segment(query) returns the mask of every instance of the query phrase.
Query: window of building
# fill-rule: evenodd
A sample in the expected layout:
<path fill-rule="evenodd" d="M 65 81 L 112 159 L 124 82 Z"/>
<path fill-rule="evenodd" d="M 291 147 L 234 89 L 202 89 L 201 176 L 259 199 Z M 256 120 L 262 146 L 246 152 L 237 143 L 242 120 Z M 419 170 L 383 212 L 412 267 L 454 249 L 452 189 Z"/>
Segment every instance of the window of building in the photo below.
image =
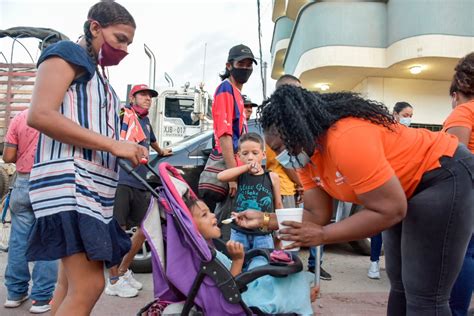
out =
<path fill-rule="evenodd" d="M 436 124 L 429 124 L 417 123 L 413 123 L 409 126 L 415 128 L 424 128 L 429 130 L 432 131 L 436 132 L 441 130 L 442 129 L 442 125 Z"/>

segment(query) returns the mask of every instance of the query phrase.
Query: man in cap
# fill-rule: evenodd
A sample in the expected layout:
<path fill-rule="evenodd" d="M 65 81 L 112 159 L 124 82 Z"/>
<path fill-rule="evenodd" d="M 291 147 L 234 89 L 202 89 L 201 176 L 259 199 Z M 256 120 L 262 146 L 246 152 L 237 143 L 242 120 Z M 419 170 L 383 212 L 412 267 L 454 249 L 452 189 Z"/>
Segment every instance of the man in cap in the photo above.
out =
<path fill-rule="evenodd" d="M 242 44 L 238 44 L 230 49 L 228 55 L 224 73 L 220 75 L 222 81 L 216 90 L 212 107 L 213 124 L 215 145 L 211 154 L 212 159 L 208 159 L 207 164 L 223 159 L 226 169 L 232 168 L 237 166 L 236 156 L 238 141 L 241 135 L 247 131 L 247 121 L 244 114 L 244 104 L 241 93 L 244 84 L 247 82 L 253 71 L 253 64 L 257 64 L 256 60 L 250 48 Z M 218 198 L 223 202 L 217 203 L 214 213 L 217 217 L 223 219 L 230 216 L 230 204 L 237 191 L 237 182 L 229 182 L 229 192 L 227 196 Z M 202 199 L 212 207 L 215 202 L 214 194 L 222 195 L 222 192 L 213 190 L 206 188 L 206 183 L 200 183 L 199 192 Z M 228 240 L 230 236 L 230 230 L 225 227 L 222 233 L 223 240 Z"/>
<path fill-rule="evenodd" d="M 149 193 L 143 185 L 124 170 L 120 170 L 118 184 L 115 197 L 114 210 L 114 216 L 124 230 L 129 227 L 138 227 L 132 238 L 132 246 L 128 254 L 124 257 L 120 266 L 111 268 L 109 272 L 109 279 L 105 290 L 105 294 L 122 297 L 134 297 L 142 287 L 142 284 L 134 279 L 132 274 L 128 267 L 145 240 L 145 236 L 139 227 L 145 215 L 150 201 L 150 197 Z M 130 104 L 126 105 L 121 111 L 121 133 L 120 137 L 125 140 L 137 142 L 148 149 L 151 146 L 160 156 L 167 156 L 172 154 L 171 149 L 163 149 L 159 147 L 148 116 L 149 110 L 152 104 L 152 98 L 157 97 L 159 93 L 144 84 L 134 85 L 130 93 Z M 145 179 L 148 170 L 143 166 L 139 166 L 134 170 Z"/>
<path fill-rule="evenodd" d="M 253 108 L 258 106 L 257 104 L 252 102 L 250 98 L 246 95 L 242 95 L 242 96 L 244 103 L 244 114 L 247 120 L 248 121 L 249 121 L 253 112 Z"/>

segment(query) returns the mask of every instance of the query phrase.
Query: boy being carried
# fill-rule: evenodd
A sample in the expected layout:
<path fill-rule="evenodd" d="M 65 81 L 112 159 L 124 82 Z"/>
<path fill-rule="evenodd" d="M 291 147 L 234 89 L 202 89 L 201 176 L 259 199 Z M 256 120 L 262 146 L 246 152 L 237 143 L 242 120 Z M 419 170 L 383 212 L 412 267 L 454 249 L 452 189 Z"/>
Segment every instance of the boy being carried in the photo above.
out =
<path fill-rule="evenodd" d="M 264 146 L 264 142 L 261 136 L 255 133 L 248 133 L 241 136 L 238 145 L 238 154 L 240 159 L 244 164 L 240 166 L 225 170 L 218 174 L 218 180 L 225 182 L 238 181 L 236 204 L 235 206 L 236 212 L 240 212 L 250 209 L 261 211 L 267 213 L 273 213 L 275 208 L 282 208 L 279 177 L 274 173 L 266 171 L 262 168 L 262 162 L 265 157 Z M 274 248 L 273 239 L 271 233 L 260 229 L 251 230 L 232 224 L 231 237 L 229 239 L 243 243 L 245 251 L 256 248 Z"/>

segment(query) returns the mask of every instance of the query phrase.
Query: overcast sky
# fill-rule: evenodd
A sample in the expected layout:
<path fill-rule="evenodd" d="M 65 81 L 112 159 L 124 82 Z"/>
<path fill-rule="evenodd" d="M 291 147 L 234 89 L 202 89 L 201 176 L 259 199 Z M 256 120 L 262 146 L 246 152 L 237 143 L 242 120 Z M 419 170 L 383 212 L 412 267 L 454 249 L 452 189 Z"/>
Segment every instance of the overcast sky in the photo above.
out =
<path fill-rule="evenodd" d="M 257 0 L 156 0 L 142 1 L 122 0 L 117 2 L 125 6 L 134 17 L 137 27 L 133 44 L 129 48 L 129 54 L 118 66 L 110 67 L 110 79 L 114 88 L 123 101 L 125 97 L 127 84 L 148 83 L 148 58 L 144 52 L 144 44 L 150 47 L 157 59 L 157 72 L 156 83 L 160 86 L 168 85 L 163 75 L 165 71 L 170 74 L 176 85 L 182 85 L 188 80 L 193 86 L 202 81 L 205 42 L 207 45 L 207 55 L 205 65 L 205 86 L 212 94 L 220 81 L 218 74 L 224 70 L 228 50 L 234 45 L 242 43 L 248 45 L 252 50 L 255 56 L 259 56 L 257 16 Z M 31 26 L 52 28 L 63 33 L 74 41 L 82 34 L 82 27 L 87 15 L 88 10 L 96 1 L 79 0 L 63 1 L 17 0 L 0 0 L 0 30 L 17 26 Z M 273 26 L 271 19 L 272 7 L 272 0 L 261 0 L 262 47 L 263 59 L 270 66 L 270 48 Z M 256 102 L 262 101 L 262 83 L 260 75 L 260 69 L 256 67 L 248 83 L 244 86 L 243 93 L 248 95 Z M 15 45 L 13 62 L 31 62 L 20 46 Z M 0 39 L 0 51 L 9 59 L 10 55 L 12 39 Z M 37 40 L 23 40 L 36 60 L 38 57 Z M 267 96 L 274 88 L 274 82 L 269 76 L 271 69 L 267 69 Z"/>

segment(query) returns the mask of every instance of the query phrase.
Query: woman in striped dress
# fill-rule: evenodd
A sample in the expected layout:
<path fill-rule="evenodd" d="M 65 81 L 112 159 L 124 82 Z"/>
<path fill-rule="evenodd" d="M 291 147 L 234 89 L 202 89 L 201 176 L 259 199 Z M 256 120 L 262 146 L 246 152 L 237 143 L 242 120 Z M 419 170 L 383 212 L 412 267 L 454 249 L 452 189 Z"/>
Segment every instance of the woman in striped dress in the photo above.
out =
<path fill-rule="evenodd" d="M 28 120 L 28 124 L 41 132 L 36 159 L 30 178 L 30 197 L 37 221 L 31 232 L 27 253 L 28 260 L 61 260 L 58 284 L 53 300 L 52 314 L 65 315 L 73 311 L 78 315 L 89 315 L 103 290 L 104 284 L 103 266 L 117 265 L 130 248 L 130 240 L 112 216 L 117 174 L 116 156 L 126 158 L 136 165 L 142 157 L 147 157 L 147 150 L 137 144 L 118 140 L 119 126 L 119 98 L 109 84 L 107 78 L 98 71 L 97 64 L 102 67 L 117 65 L 126 54 L 128 45 L 132 42 L 136 26 L 133 18 L 125 8 L 113 1 L 102 1 L 91 7 L 84 28 L 85 35 L 78 44 L 68 41 L 59 42 L 44 50 L 38 62 L 38 71 Z"/>

